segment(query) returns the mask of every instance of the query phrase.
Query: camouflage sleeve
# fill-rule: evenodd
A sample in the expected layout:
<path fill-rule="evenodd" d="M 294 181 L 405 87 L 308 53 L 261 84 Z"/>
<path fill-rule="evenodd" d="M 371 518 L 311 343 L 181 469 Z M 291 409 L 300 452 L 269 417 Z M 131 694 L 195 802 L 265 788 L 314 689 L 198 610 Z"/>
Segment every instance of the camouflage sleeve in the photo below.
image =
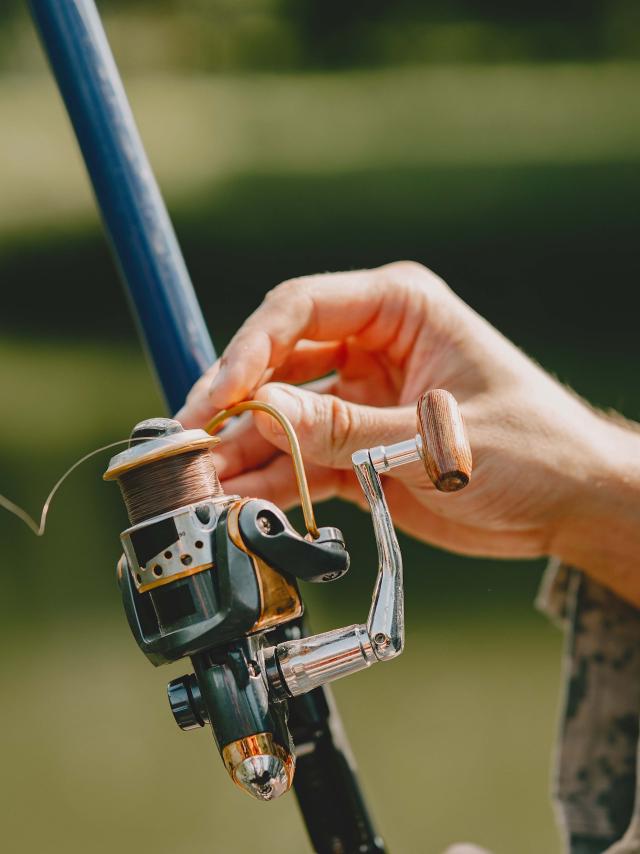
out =
<path fill-rule="evenodd" d="M 640 854 L 640 819 L 634 813 L 640 706 L 640 612 L 575 569 L 552 562 L 543 581 L 538 606 L 566 627 L 565 689 L 554 790 L 554 796 L 570 854 Z"/>

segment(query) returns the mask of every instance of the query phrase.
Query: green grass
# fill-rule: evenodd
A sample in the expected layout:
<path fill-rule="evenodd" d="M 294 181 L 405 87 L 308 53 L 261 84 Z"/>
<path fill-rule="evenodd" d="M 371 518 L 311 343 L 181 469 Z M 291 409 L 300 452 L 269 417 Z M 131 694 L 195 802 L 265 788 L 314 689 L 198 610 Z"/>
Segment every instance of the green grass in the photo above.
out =
<path fill-rule="evenodd" d="M 3 772 L 0 782 L 5 850 L 57 854 L 128 852 L 239 854 L 302 854 L 308 849 L 292 795 L 272 805 L 253 802 L 230 784 L 208 731 L 181 733 L 171 719 L 164 689 L 165 680 L 185 670 L 179 666 L 154 671 L 137 650 L 123 619 L 114 615 L 104 619 L 49 620 L 33 626 L 3 661 L 3 696 L 0 731 Z M 392 851 L 408 854 L 440 854 L 452 840 L 473 839 L 499 854 L 554 854 L 559 848 L 547 794 L 558 681 L 559 635 L 542 620 L 487 619 L 452 614 L 446 620 L 427 624 L 408 634 L 406 654 L 396 662 L 353 677 L 335 690 L 373 811 Z"/>

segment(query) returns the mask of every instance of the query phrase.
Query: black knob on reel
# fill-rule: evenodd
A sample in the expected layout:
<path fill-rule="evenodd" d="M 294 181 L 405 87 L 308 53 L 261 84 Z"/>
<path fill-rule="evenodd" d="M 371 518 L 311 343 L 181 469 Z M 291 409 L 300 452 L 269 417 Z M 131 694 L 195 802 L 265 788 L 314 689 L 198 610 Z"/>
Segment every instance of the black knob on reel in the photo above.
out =
<path fill-rule="evenodd" d="M 186 731 L 203 727 L 207 719 L 206 712 L 195 674 L 190 674 L 171 681 L 167 687 L 167 691 L 169 702 L 175 721 L 182 730 Z"/>

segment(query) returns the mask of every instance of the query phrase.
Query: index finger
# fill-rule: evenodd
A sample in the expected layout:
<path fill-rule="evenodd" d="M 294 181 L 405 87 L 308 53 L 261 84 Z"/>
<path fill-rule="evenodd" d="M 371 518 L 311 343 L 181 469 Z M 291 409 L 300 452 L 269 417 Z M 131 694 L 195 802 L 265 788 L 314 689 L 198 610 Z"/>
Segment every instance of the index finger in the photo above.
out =
<path fill-rule="evenodd" d="M 246 398 L 268 379 L 273 370 L 282 365 L 300 340 L 325 341 L 339 341 L 352 336 L 359 336 L 379 319 L 381 327 L 396 328 L 389 315 L 397 314 L 392 305 L 403 300 L 392 300 L 389 276 L 384 274 L 385 268 L 312 276 L 287 281 L 275 288 L 238 331 L 224 352 L 208 392 L 211 408 L 223 408 Z M 378 330 L 378 345 L 383 347 L 382 330 Z"/>

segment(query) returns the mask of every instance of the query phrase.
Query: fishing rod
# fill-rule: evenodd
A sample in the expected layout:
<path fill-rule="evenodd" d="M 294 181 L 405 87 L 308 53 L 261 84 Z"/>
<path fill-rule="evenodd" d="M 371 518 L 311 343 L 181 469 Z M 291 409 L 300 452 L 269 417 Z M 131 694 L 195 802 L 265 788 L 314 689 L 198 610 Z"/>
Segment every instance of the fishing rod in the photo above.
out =
<path fill-rule="evenodd" d="M 361 450 L 354 457 L 354 468 L 371 508 L 380 563 L 368 622 L 309 637 L 297 581 L 336 581 L 349 568 L 348 552 L 340 529 L 309 525 L 305 537 L 295 531 L 279 508 L 263 500 L 224 495 L 210 452 L 217 439 L 204 430 L 185 430 L 172 418 L 149 419 L 134 427 L 129 448 L 112 459 L 105 477 L 119 482 L 131 523 L 121 536 L 124 553 L 118 565 L 118 580 L 129 625 L 143 653 L 156 665 L 189 657 L 194 672 L 169 684 L 169 699 L 175 719 L 184 730 L 210 724 L 229 774 L 240 787 L 261 800 L 270 800 L 293 787 L 314 851 L 320 854 L 372 854 L 387 850 L 370 817 L 336 708 L 325 683 L 401 653 L 404 639 L 402 569 L 398 546 L 379 475 L 398 465 L 421 459 L 437 489 L 456 490 L 467 483 L 472 460 L 459 412 L 451 396 L 439 391 L 420 398 L 417 437 L 393 447 Z M 103 221 L 148 358 L 163 390 L 169 413 L 178 410 L 194 382 L 215 360 L 215 351 L 93 0 L 28 0 L 31 12 L 79 143 Z M 309 512 L 310 501 L 294 436 L 290 436 L 302 503 Z"/>

